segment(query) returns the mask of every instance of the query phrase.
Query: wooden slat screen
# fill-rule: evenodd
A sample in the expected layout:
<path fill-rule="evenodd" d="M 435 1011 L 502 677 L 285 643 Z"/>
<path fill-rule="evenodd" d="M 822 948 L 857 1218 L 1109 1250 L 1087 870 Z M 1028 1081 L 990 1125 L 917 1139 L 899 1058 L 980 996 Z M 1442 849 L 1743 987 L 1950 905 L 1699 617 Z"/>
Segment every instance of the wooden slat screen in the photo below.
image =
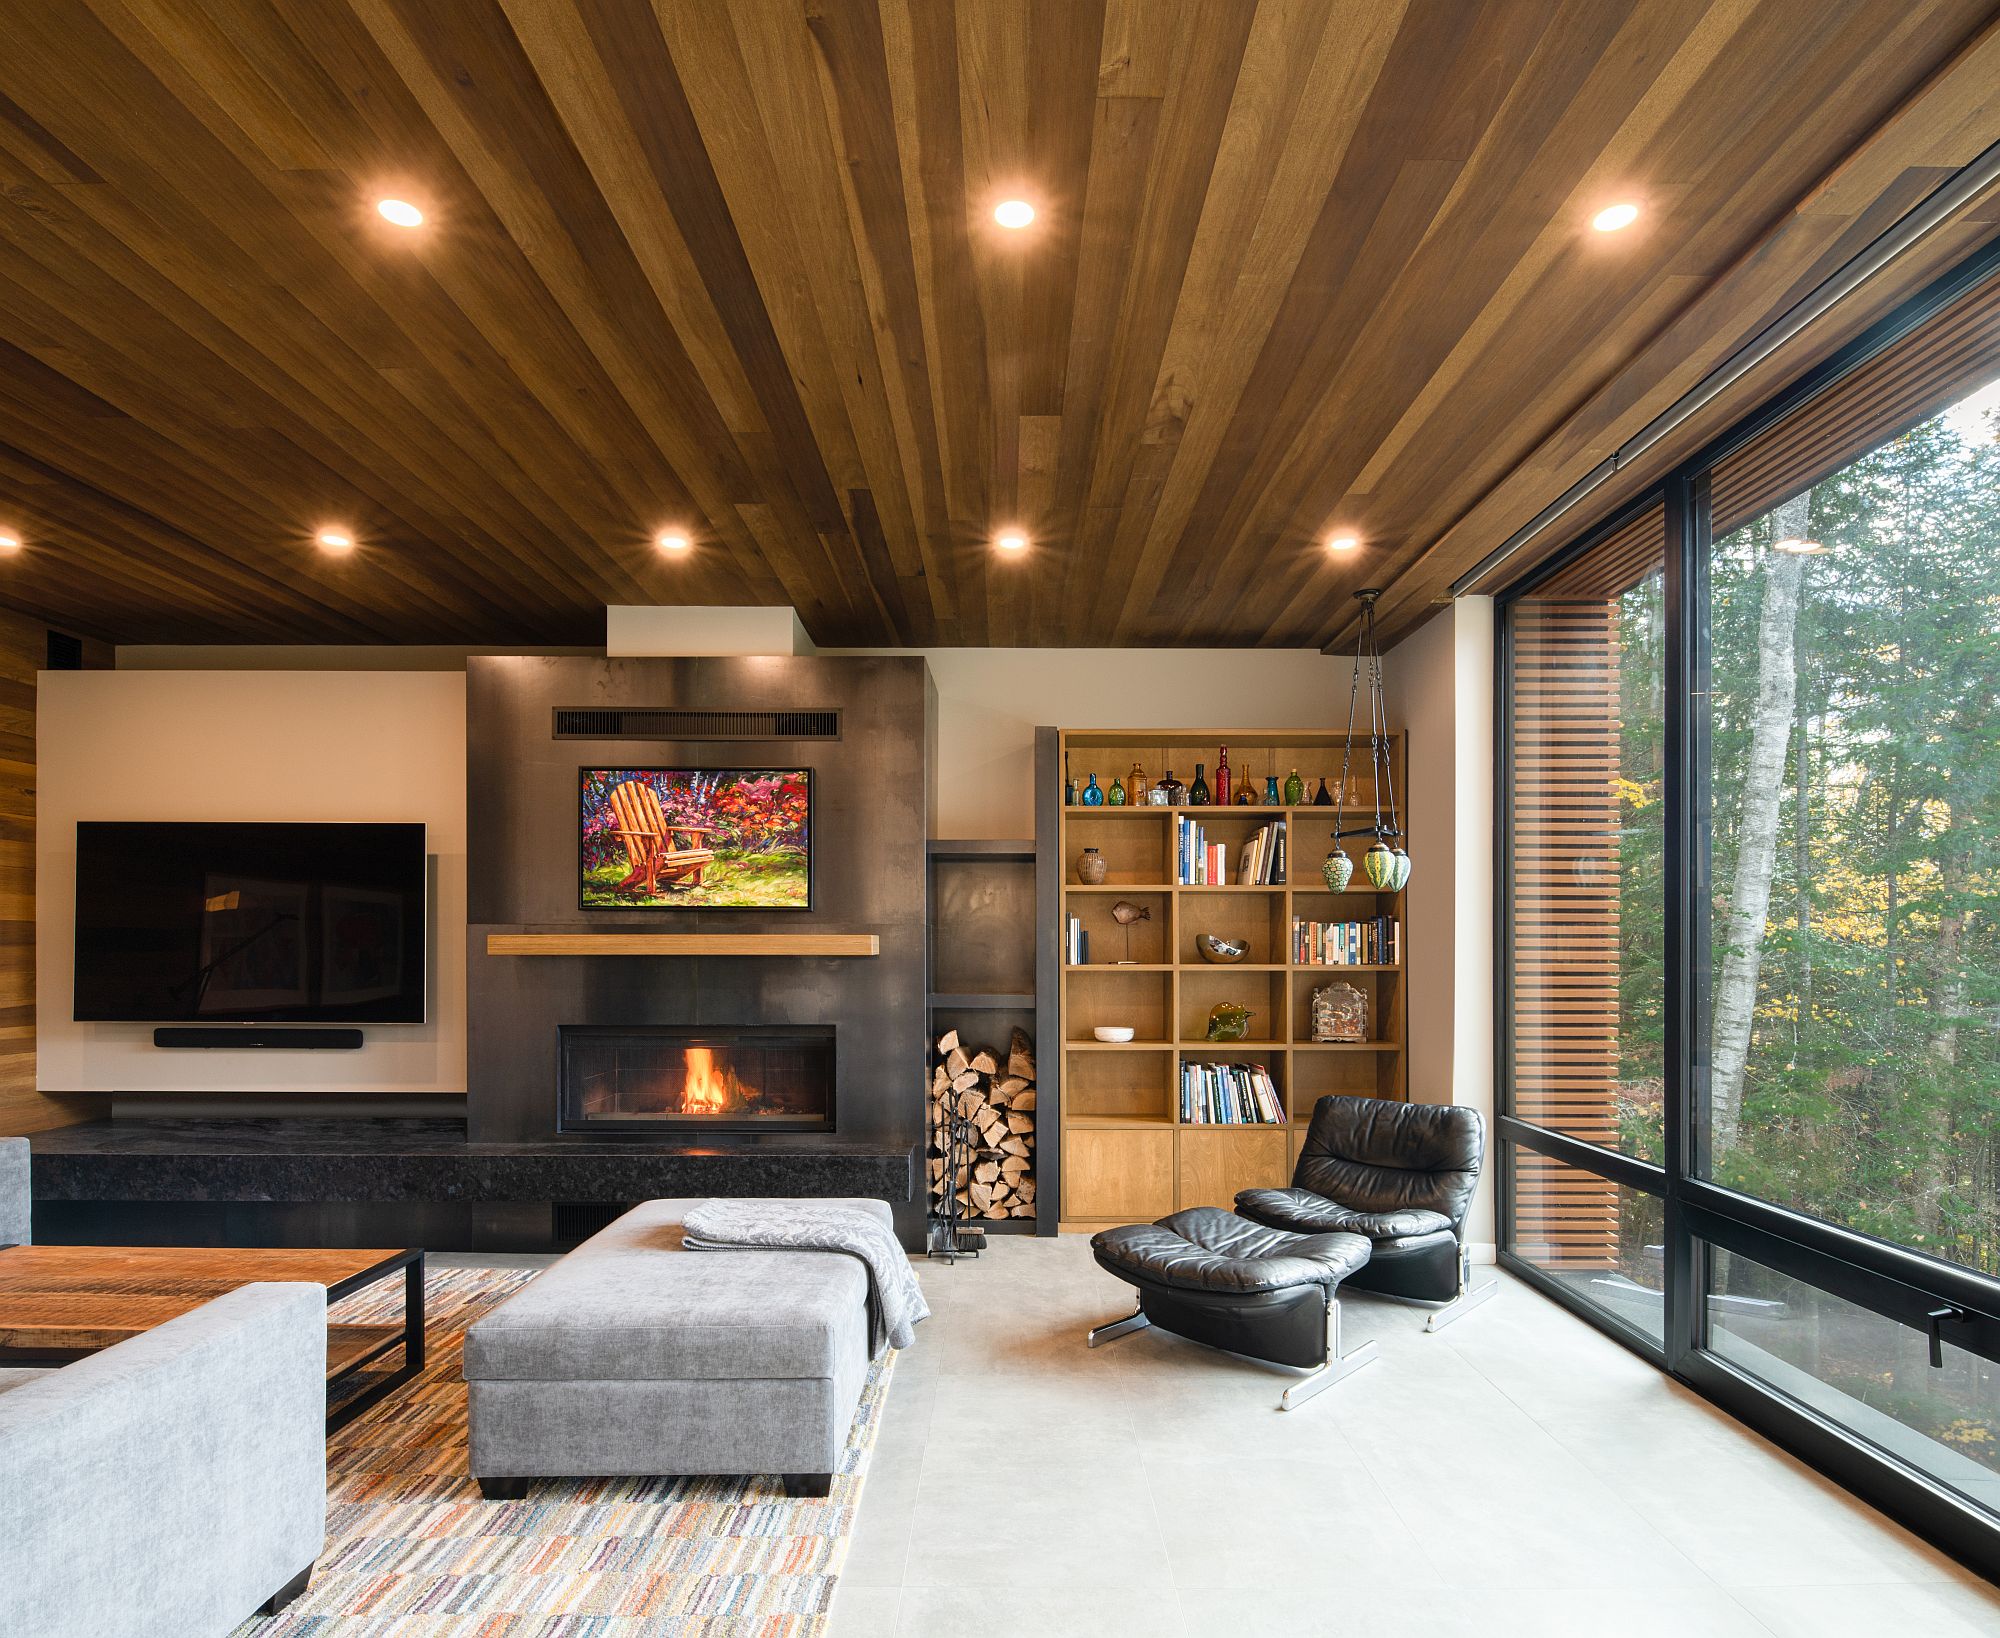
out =
<path fill-rule="evenodd" d="M 1862 454 L 1933 415 L 2000 376 L 2000 275 L 1971 289 L 1952 306 L 1833 383 L 1713 468 L 1710 499 L 1711 533 L 1717 539 L 1814 484 Z"/>
<path fill-rule="evenodd" d="M 1595 595 L 1535 595 L 1510 607 L 1512 795 L 1508 862 L 1512 900 L 1508 958 L 1512 988 L 1510 1106 L 1514 1116 L 1608 1148 L 1617 1146 L 1619 983 L 1620 672 L 1617 592 L 1652 570 L 1662 524 L 1654 512 L 1651 541 L 1621 530 L 1605 563 L 1625 570 L 1615 591 L 1598 581 Z M 1522 1150 L 1515 1156 L 1512 1244 L 1544 1267 L 1609 1268 L 1617 1261 L 1617 1199 L 1612 1184 Z M 1586 583 L 1573 569 L 1561 572 L 1575 590 Z"/>

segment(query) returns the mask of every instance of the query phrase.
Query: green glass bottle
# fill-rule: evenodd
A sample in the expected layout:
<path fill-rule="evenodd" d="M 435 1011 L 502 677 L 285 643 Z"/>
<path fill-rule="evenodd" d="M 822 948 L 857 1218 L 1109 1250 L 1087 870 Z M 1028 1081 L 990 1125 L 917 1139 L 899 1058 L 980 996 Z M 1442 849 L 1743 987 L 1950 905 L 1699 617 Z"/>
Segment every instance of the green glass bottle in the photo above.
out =
<path fill-rule="evenodd" d="M 1204 776 L 1204 765 L 1197 762 L 1195 778 L 1187 790 L 1187 804 L 1191 806 L 1204 806 L 1210 804 L 1210 791 Z"/>
<path fill-rule="evenodd" d="M 1284 786 L 1284 801 L 1287 806 L 1298 806 L 1303 804 L 1305 794 L 1303 780 L 1295 767 L 1286 779 Z"/>
<path fill-rule="evenodd" d="M 1115 777 L 1106 794 L 1106 802 L 1108 806 L 1119 807 L 1126 805 L 1127 798 L 1124 784 Z"/>

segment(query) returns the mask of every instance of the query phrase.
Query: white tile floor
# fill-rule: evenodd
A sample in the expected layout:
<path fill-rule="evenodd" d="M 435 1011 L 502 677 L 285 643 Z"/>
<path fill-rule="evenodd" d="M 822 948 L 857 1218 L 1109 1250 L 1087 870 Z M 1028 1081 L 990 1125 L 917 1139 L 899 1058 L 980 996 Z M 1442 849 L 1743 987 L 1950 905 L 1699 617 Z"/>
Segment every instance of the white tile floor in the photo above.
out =
<path fill-rule="evenodd" d="M 1275 1408 L 1286 1377 L 1150 1330 L 1087 1351 L 1084 1330 L 1130 1309 L 1130 1291 L 1094 1268 L 1083 1236 L 1001 1240 L 977 1263 L 918 1265 L 934 1315 L 899 1362 L 831 1625 L 831 1638 L 1270 1638 L 1280 1635 L 1516 1638 L 1842 1638 L 1908 1630 L 1939 1638 L 2000 1634 L 2000 1594 L 1738 1425 L 1518 1281 L 1459 1325 L 1429 1336 L 1421 1312 L 1358 1295 L 1346 1301 L 1348 1340 L 1378 1336 L 1383 1358 L 1289 1415 Z"/>

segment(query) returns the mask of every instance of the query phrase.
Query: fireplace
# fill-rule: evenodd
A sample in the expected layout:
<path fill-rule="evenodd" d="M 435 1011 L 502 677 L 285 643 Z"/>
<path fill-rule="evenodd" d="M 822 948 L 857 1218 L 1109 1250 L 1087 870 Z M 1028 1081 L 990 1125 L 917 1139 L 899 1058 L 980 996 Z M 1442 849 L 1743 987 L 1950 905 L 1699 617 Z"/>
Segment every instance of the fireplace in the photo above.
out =
<path fill-rule="evenodd" d="M 820 1132 L 834 1129 L 834 1029 L 830 1026 L 727 1027 L 723 1028 L 561 1026 L 559 1129 L 565 1132 L 660 1134 L 664 1132 Z"/>

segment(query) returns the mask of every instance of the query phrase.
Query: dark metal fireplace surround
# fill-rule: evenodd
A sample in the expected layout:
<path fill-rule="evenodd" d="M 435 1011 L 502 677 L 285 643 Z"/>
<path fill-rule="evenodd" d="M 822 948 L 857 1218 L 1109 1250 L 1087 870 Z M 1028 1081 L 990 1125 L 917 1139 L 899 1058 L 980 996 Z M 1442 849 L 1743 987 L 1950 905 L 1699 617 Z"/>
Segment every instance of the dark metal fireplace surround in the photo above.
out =
<path fill-rule="evenodd" d="M 657 1136 L 734 1132 L 821 1132 L 834 1130 L 834 1030 L 832 1026 L 712 1027 L 566 1025 L 559 1028 L 559 1131 Z"/>

